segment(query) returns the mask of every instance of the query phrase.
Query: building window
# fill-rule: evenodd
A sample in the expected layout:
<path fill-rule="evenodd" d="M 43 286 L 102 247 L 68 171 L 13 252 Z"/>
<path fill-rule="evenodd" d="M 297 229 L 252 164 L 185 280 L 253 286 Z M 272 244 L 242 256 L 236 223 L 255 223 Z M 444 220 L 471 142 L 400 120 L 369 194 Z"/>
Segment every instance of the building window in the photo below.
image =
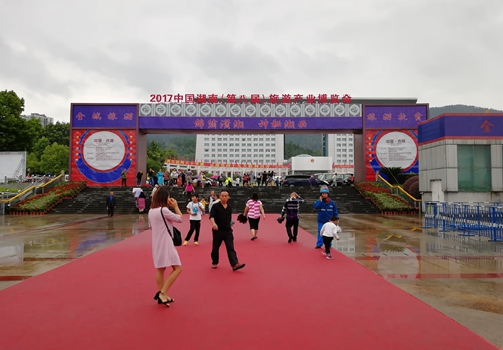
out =
<path fill-rule="evenodd" d="M 275 143 L 271 143 L 271 147 L 275 147 L 277 145 Z"/>
<path fill-rule="evenodd" d="M 230 143 L 229 146 L 234 146 L 234 143 Z"/>
<path fill-rule="evenodd" d="M 259 138 L 259 141 L 263 141 L 263 138 Z"/>
<path fill-rule="evenodd" d="M 205 141 L 209 141 L 209 137 L 205 137 L 204 140 Z"/>
<path fill-rule="evenodd" d="M 215 141 L 215 138 L 213 137 L 212 136 L 211 141 Z"/>
<path fill-rule="evenodd" d="M 270 141 L 270 138 L 267 138 L 264 140 L 269 141 Z"/>
<path fill-rule="evenodd" d="M 209 154 L 204 154 L 204 157 L 207 158 L 209 157 Z"/>
<path fill-rule="evenodd" d="M 218 138 L 217 141 L 222 141 L 222 138 Z"/>
<path fill-rule="evenodd" d="M 209 149 L 204 149 L 204 152 L 209 152 Z"/>
<path fill-rule="evenodd" d="M 204 143 L 204 146 L 209 146 L 209 143 Z"/>
<path fill-rule="evenodd" d="M 458 145 L 457 148 L 458 172 L 458 191 L 463 192 L 486 192 L 491 190 L 491 153 L 489 145 Z"/>
<path fill-rule="evenodd" d="M 217 149 L 217 152 L 222 152 L 222 149 Z"/>

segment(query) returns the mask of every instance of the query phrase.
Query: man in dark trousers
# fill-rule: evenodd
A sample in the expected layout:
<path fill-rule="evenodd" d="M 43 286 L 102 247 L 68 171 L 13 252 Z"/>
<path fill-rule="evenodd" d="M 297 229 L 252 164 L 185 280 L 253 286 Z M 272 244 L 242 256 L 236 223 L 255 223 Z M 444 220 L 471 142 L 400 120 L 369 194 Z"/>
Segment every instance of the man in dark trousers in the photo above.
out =
<path fill-rule="evenodd" d="M 229 195 L 227 191 L 222 191 L 220 194 L 220 202 L 214 204 L 211 209 L 210 214 L 210 220 L 212 225 L 213 235 L 213 242 L 211 255 L 212 263 L 212 268 L 217 268 L 219 261 L 219 249 L 223 240 L 225 244 L 230 265 L 232 266 L 233 271 L 239 270 L 246 265 L 243 263 L 239 263 L 236 253 L 234 249 L 232 223 L 232 209 L 228 203 Z"/>
<path fill-rule="evenodd" d="M 282 209 L 281 216 L 282 220 L 286 218 L 286 229 L 288 237 L 288 243 L 295 242 L 297 241 L 298 228 L 299 224 L 299 219 L 300 217 L 299 212 L 300 206 L 304 201 L 296 192 L 292 192 L 289 197 L 285 202 Z M 293 226 L 293 232 L 291 231 Z"/>
<path fill-rule="evenodd" d="M 114 192 L 111 191 L 109 196 L 107 197 L 106 201 L 108 213 L 108 216 L 113 217 L 115 206 L 116 208 L 116 199 L 114 196 Z"/>
<path fill-rule="evenodd" d="M 136 186 L 141 186 L 143 174 L 143 170 L 142 172 L 141 168 L 137 174 L 136 179 Z"/>

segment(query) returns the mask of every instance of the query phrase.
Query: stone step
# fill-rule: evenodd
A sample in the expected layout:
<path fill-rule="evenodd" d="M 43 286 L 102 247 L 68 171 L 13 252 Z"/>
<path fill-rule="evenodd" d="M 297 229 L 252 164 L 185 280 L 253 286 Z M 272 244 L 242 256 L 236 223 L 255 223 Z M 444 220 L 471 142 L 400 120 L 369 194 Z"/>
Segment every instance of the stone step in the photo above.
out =
<path fill-rule="evenodd" d="M 301 208 L 301 212 L 307 213 L 314 212 L 313 204 L 319 197 L 319 189 L 299 188 L 292 189 L 272 186 L 274 187 L 236 187 L 226 188 L 222 187 L 206 188 L 197 188 L 196 193 L 207 198 L 212 190 L 219 192 L 224 189 L 228 191 L 231 197 L 229 201 L 235 212 L 242 212 L 247 201 L 253 192 L 257 192 L 266 213 L 279 213 L 284 202 L 292 191 L 297 192 L 305 201 Z M 135 201 L 131 188 L 117 187 L 88 187 L 73 199 L 64 201 L 51 210 L 50 213 L 80 213 L 93 214 L 106 213 L 106 198 L 111 190 L 113 191 L 117 202 L 115 213 L 120 214 L 134 213 L 138 212 L 135 205 Z M 369 201 L 364 199 L 353 187 L 339 187 L 331 189 L 331 197 L 336 203 L 341 214 L 356 213 L 379 213 L 378 209 Z M 172 187 L 170 190 L 172 198 L 176 198 L 183 213 L 188 202 L 182 188 Z M 143 188 L 146 196 L 146 208 L 150 208 L 151 198 L 151 188 Z"/>

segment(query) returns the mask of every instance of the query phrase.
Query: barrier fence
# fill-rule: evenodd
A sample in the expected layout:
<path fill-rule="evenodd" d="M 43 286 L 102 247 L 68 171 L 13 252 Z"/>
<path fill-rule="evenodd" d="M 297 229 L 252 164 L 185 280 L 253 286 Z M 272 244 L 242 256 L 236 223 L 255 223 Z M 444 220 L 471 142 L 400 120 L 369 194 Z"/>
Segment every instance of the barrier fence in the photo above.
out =
<path fill-rule="evenodd" d="M 425 228 L 437 228 L 444 232 L 451 231 L 458 232 L 462 236 L 483 236 L 489 238 L 490 242 L 503 242 L 503 203 L 457 203 L 435 202 L 425 202 Z"/>

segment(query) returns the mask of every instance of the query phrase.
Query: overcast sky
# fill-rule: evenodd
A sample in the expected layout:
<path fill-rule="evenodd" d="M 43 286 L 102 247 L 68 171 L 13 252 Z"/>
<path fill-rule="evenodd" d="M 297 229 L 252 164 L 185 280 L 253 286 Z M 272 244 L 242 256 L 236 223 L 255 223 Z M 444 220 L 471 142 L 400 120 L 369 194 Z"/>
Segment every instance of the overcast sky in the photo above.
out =
<path fill-rule="evenodd" d="M 348 94 L 354 97 L 415 97 L 433 107 L 459 103 L 503 110 L 503 0 L 329 0 L 325 1 L 203 0 L 194 1 L 78 0 L 0 0 L 0 90 L 13 90 L 25 100 L 25 114 L 40 113 L 68 123 L 70 103 L 75 102 L 136 102 L 148 102 L 150 94 L 194 93 L 241 94 Z"/>

